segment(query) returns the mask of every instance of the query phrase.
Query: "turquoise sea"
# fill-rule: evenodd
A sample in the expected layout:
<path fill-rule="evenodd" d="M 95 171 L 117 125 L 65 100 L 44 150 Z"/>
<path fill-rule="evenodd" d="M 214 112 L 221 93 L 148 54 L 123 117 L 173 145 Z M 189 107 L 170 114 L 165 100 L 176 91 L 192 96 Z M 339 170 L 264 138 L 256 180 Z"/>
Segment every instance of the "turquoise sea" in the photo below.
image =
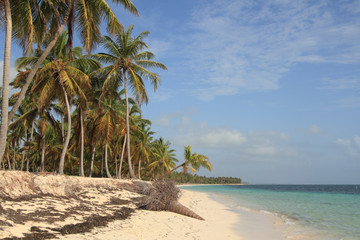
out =
<path fill-rule="evenodd" d="M 229 206 L 232 210 L 237 211 L 244 208 L 250 211 L 257 211 L 263 214 L 269 214 L 274 215 L 281 220 L 284 226 L 288 226 L 286 235 L 291 239 L 337 240 L 360 240 L 360 185 L 203 185 L 205 186 L 197 185 L 193 186 L 185 186 L 180 188 L 196 191 L 206 192 L 216 199 Z"/>

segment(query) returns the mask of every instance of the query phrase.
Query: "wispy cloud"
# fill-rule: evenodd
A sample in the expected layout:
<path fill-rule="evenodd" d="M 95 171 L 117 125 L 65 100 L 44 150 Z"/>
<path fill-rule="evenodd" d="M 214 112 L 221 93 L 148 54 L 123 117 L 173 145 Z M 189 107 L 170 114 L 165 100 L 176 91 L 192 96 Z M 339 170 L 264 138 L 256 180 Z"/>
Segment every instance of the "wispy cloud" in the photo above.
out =
<path fill-rule="evenodd" d="M 352 156 L 359 156 L 360 154 L 360 138 L 359 136 L 355 136 L 351 139 L 340 139 L 342 138 L 337 139 L 336 144 L 343 148 L 344 151 L 348 154 Z"/>
<path fill-rule="evenodd" d="M 210 100 L 217 96 L 237 94 L 241 90 L 262 91 L 278 89 L 280 80 L 283 73 L 288 71 L 295 64 L 301 62 L 315 63 L 328 62 L 345 64 L 350 63 L 358 63 L 360 59 L 360 47 L 358 43 L 360 36 L 360 31 L 357 14 L 350 12 L 350 8 L 344 8 L 336 10 L 325 1 L 239 1 L 218 0 L 207 2 L 193 10 L 190 26 L 194 31 L 193 35 L 188 33 L 187 44 L 183 54 L 189 59 L 189 68 L 196 74 L 196 78 L 201 80 L 201 84 L 195 92 L 201 100 Z"/>
<path fill-rule="evenodd" d="M 324 88 L 326 89 L 333 90 L 337 90 L 356 89 L 360 89 L 360 76 L 356 77 L 352 76 L 348 76 L 348 77 L 339 78 L 335 79 L 329 79 L 327 78 L 323 80 L 325 85 Z"/>

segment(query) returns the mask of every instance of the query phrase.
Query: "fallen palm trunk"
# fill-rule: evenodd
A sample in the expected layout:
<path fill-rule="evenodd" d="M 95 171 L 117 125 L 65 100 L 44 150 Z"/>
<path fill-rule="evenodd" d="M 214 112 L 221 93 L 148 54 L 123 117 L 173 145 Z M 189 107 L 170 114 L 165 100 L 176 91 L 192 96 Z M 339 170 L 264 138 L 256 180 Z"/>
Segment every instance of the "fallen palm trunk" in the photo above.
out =
<path fill-rule="evenodd" d="M 180 195 L 180 191 L 175 185 L 172 181 L 166 181 L 160 180 L 155 182 L 151 185 L 143 188 L 143 194 L 147 195 L 142 205 L 146 210 L 163 211 L 161 210 L 169 211 L 190 217 L 201 220 L 206 220 L 194 212 L 177 201 Z"/>
<path fill-rule="evenodd" d="M 194 212 L 177 201 L 174 201 L 170 203 L 167 210 L 172 212 L 180 214 L 197 219 L 202 220 L 206 220 Z"/>

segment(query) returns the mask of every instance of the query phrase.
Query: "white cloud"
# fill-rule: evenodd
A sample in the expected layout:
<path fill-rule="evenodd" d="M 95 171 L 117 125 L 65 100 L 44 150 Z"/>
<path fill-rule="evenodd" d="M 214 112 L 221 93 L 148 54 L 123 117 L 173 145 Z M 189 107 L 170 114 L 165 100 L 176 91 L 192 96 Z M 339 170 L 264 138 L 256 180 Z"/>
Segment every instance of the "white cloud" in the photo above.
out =
<path fill-rule="evenodd" d="M 360 57 L 360 47 L 358 43 L 360 36 L 360 29 L 355 21 L 357 17 L 347 14 L 348 8 L 343 8 L 341 14 L 346 15 L 346 20 L 339 21 L 338 13 L 328 6 L 326 2 L 282 1 L 233 1 L 219 0 L 208 2 L 194 10 L 190 25 L 196 33 L 188 35 L 188 43 L 183 52 L 184 56 L 191 60 L 189 66 L 202 82 L 201 91 L 194 91 L 200 99 L 208 101 L 218 96 L 237 94 L 241 89 L 255 91 L 273 90 L 279 88 L 279 81 L 283 73 L 288 71 L 290 67 L 299 62 L 309 62 L 359 63 Z"/>
<path fill-rule="evenodd" d="M 187 133 L 187 134 L 174 137 L 175 139 L 175 143 L 179 145 L 185 146 L 189 144 L 201 148 L 206 148 L 227 149 L 240 146 L 244 144 L 247 140 L 245 136 L 240 132 L 236 130 L 232 130 L 217 128 L 213 128 L 211 129 L 207 129 L 201 132 Z"/>
<path fill-rule="evenodd" d="M 351 139 L 342 139 L 340 138 L 336 140 L 336 144 L 342 148 L 348 155 L 355 156 L 359 156 L 360 154 L 360 136 L 355 136 Z"/>
<path fill-rule="evenodd" d="M 154 124 L 159 127 L 167 128 L 172 127 L 176 124 L 177 129 L 178 128 L 188 128 L 188 126 L 186 126 L 186 120 L 187 118 L 197 114 L 198 110 L 196 108 L 192 108 L 190 109 L 180 110 L 175 112 L 161 115 L 161 117 L 154 120 L 153 121 Z"/>
<path fill-rule="evenodd" d="M 310 126 L 310 127 L 306 129 L 308 133 L 315 134 L 319 134 L 323 132 L 323 131 L 320 127 L 316 125 L 314 125 Z"/>

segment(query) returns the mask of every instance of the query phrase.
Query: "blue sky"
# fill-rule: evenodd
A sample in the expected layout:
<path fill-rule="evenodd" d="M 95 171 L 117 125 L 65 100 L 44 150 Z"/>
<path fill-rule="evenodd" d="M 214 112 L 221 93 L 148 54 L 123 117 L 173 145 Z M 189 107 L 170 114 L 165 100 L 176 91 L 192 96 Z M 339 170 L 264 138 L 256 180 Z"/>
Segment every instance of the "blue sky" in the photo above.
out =
<path fill-rule="evenodd" d="M 183 160 L 183 147 L 190 144 L 194 151 L 208 156 L 215 167 L 213 172 L 200 171 L 200 175 L 241 177 L 245 181 L 253 183 L 360 183 L 360 32 L 360 1 L 296 1 L 290 0 L 264 1 L 228 0 L 186 0 L 180 1 L 158 0 L 133 0 L 140 13 L 140 17 L 134 17 L 124 12 L 122 7 L 113 5 L 119 19 L 126 27 L 134 23 L 136 34 L 148 29 L 151 33 L 147 40 L 158 61 L 163 62 L 170 70 L 159 72 L 163 81 L 155 94 L 149 85 L 150 99 L 149 104 L 143 107 L 144 116 L 153 122 L 153 130 L 172 143 L 177 152 L 179 160 Z M 0 40 L 1 62 L 3 55 L 3 31 Z M 14 44 L 13 59 L 21 54 Z"/>

